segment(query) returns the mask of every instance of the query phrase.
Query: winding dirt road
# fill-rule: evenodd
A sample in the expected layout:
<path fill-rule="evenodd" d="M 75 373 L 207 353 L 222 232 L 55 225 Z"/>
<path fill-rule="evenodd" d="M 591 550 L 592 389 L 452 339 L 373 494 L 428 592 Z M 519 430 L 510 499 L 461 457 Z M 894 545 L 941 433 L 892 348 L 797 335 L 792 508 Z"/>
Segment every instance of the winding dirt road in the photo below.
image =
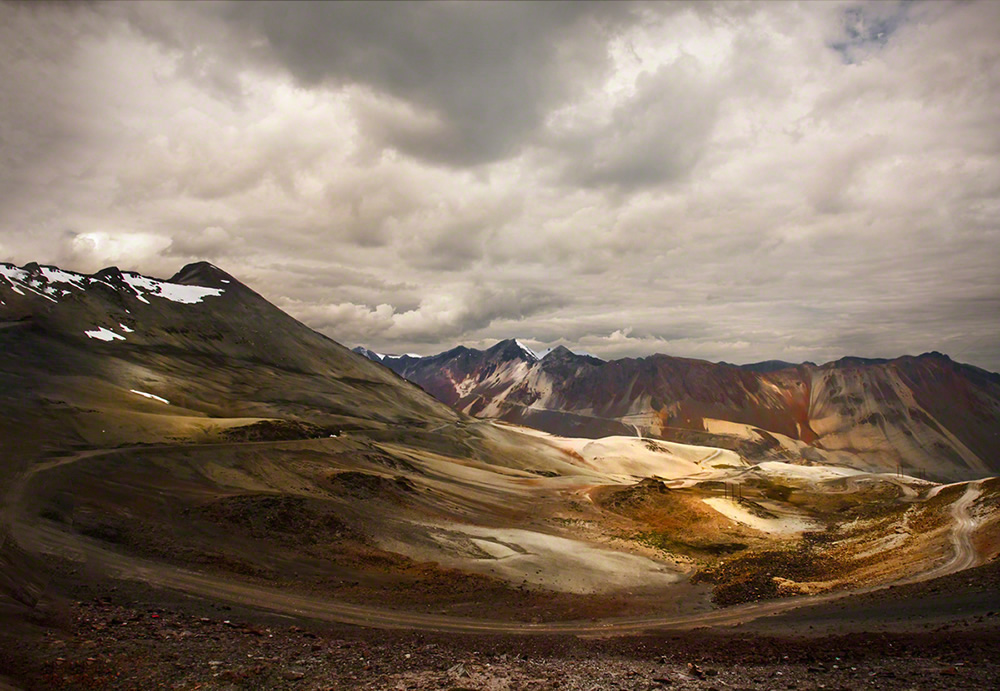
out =
<path fill-rule="evenodd" d="M 981 481 L 968 483 L 966 492 L 951 505 L 951 513 L 954 521 L 950 537 L 953 549 L 953 554 L 949 560 L 929 571 L 921 574 L 910 582 L 928 580 L 976 566 L 979 560 L 979 555 L 972 541 L 972 536 L 978 524 L 968 510 L 981 493 Z"/>
<path fill-rule="evenodd" d="M 135 580 L 216 600 L 307 618 L 369 627 L 423 630 L 458 633 L 505 633 L 509 634 L 558 633 L 581 635 L 623 634 L 658 628 L 683 629 L 714 625 L 732 625 L 810 605 L 826 602 L 850 595 L 878 590 L 885 586 L 813 596 L 803 596 L 743 605 L 702 613 L 677 616 L 654 616 L 585 621 L 529 623 L 461 618 L 429 613 L 400 611 L 353 604 L 241 582 L 118 553 L 95 540 L 57 528 L 54 523 L 21 513 L 22 501 L 34 479 L 40 474 L 57 467 L 95 457 L 128 452 L 131 448 L 82 452 L 72 456 L 36 464 L 21 476 L 8 491 L 3 518 L 16 542 L 23 548 L 36 553 L 56 554 L 86 563 L 99 572 L 119 578 Z M 973 483 L 951 509 L 956 523 L 951 537 L 956 552 L 950 560 L 912 580 L 923 580 L 948 574 L 974 565 L 978 557 L 970 539 L 976 524 L 967 511 L 979 493 L 978 484 Z M 249 442 L 256 445 L 287 442 Z"/>

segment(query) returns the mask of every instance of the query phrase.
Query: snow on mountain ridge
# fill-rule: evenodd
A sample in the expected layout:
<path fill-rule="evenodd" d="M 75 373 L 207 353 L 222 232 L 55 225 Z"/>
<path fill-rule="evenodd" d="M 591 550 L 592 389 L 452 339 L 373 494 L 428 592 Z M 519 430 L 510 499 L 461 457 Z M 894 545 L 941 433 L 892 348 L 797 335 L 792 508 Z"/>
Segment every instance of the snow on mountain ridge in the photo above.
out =
<path fill-rule="evenodd" d="M 523 350 L 531 359 L 536 361 L 540 359 L 538 354 L 518 339 L 514 339 L 515 344 Z"/>
<path fill-rule="evenodd" d="M 84 291 L 95 285 L 100 284 L 120 292 L 129 293 L 143 303 L 150 304 L 147 298 L 152 296 L 183 304 L 197 304 L 207 297 L 219 297 L 225 289 L 175 283 L 145 276 L 132 272 L 121 272 L 113 268 L 108 268 L 92 275 L 87 275 L 63 270 L 57 267 L 28 264 L 22 267 L 0 261 L 0 278 L 4 279 L 12 291 L 20 295 L 26 295 L 25 290 L 52 302 L 59 302 L 60 298 L 70 295 L 75 291 Z"/>

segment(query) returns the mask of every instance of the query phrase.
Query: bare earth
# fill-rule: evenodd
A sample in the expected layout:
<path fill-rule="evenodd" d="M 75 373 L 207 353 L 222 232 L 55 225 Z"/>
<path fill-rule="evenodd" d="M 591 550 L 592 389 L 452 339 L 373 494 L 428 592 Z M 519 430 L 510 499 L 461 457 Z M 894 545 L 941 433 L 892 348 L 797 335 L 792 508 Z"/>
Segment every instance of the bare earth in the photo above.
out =
<path fill-rule="evenodd" d="M 545 524 L 512 512 L 517 528 L 451 522 L 440 525 L 451 548 L 471 546 L 506 565 L 501 577 L 420 570 L 422 562 L 390 561 L 393 581 L 322 587 L 296 571 L 288 583 L 242 569 L 242 561 L 196 567 L 163 551 L 138 555 L 115 523 L 86 523 L 88 512 L 78 512 L 71 527 L 32 484 L 51 473 L 73 488 L 98 487 L 90 496 L 134 511 L 121 497 L 159 495 L 135 490 L 143 476 L 116 461 L 138 451 L 89 451 L 34 465 L 7 487 L 4 520 L 13 535 L 0 548 L 12 584 L 0 599 L 0 684 L 24 689 L 131 688 L 473 689 L 826 688 L 993 688 L 1000 677 L 1000 664 L 994 654 L 1000 641 L 1000 561 L 968 569 L 983 558 L 975 532 L 987 510 L 982 482 L 953 487 L 926 501 L 932 513 L 877 513 L 845 532 L 844 545 L 878 527 L 880 542 L 899 534 L 891 528 L 925 523 L 948 557 L 933 559 L 914 547 L 912 581 L 896 576 L 906 557 L 879 577 L 893 577 L 899 585 L 881 589 L 858 579 L 852 595 L 841 589 L 774 599 L 749 598 L 731 607 L 708 607 L 705 590 L 680 581 L 673 570 L 644 572 L 638 565 L 658 563 L 631 545 L 630 552 L 578 547 L 553 534 L 533 531 Z M 779 506 L 766 494 L 775 484 L 765 477 L 758 489 L 746 482 L 754 501 L 731 502 L 696 487 L 670 490 L 656 480 L 628 486 L 581 480 L 568 486 L 577 518 L 564 519 L 583 534 L 591 517 L 604 517 L 606 530 L 640 519 L 653 528 L 668 530 L 671 517 L 688 510 L 705 536 L 722 545 L 722 533 L 767 544 L 773 531 L 782 537 L 799 508 L 819 500 L 841 501 L 838 491 L 818 493 L 803 484 Z M 410 474 L 432 492 L 448 486 L 434 472 L 449 473 L 448 482 L 466 484 L 474 501 L 493 496 L 534 498 L 530 488 L 562 486 L 562 477 L 533 479 L 516 470 L 485 483 L 483 469 L 436 462 L 425 454 L 423 470 Z M 247 485 L 256 481 L 237 466 L 221 466 L 221 451 L 283 453 L 284 443 L 257 442 L 166 450 L 158 461 L 169 457 L 179 477 L 210 451 L 213 482 Z M 351 470 L 322 479 L 361 498 L 356 505 L 369 509 L 420 500 L 413 484 Z M 239 503 L 208 503 L 214 519 L 239 520 L 245 494 L 234 494 Z M 604 593 L 594 584 L 591 568 L 623 572 L 626 579 Z M 525 589 L 511 587 L 510 580 L 533 569 L 540 578 Z M 658 600 L 640 588 L 656 578 L 671 598 Z M 164 491 L 194 493 L 207 491 L 187 480 Z M 276 471 L 264 465 L 273 482 L 304 484 L 301 475 L 273 479 Z M 272 544 L 306 554 L 313 544 Z M 304 459 L 319 446 L 311 442 L 293 452 Z M 844 491 L 867 491 L 852 478 Z M 332 522 L 325 529 L 349 533 L 348 527 Z M 305 558 L 283 568 L 308 568 Z M 387 552 L 368 555 L 384 564 Z M 418 580 L 400 579 L 417 568 Z M 904 509 L 915 498 L 902 494 Z M 887 561 L 876 552 L 873 565 Z M 727 511 L 711 512 L 713 502 Z"/>

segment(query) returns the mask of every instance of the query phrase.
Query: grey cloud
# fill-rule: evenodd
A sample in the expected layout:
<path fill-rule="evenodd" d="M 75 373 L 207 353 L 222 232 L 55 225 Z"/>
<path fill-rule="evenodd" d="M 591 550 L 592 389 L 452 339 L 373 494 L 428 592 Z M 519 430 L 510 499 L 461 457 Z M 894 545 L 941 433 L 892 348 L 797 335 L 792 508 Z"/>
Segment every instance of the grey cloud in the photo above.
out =
<path fill-rule="evenodd" d="M 547 291 L 530 288 L 492 288 L 469 286 L 458 295 L 453 294 L 444 299 L 432 298 L 422 303 L 418 309 L 400 314 L 395 321 L 393 329 L 398 338 L 415 342 L 430 343 L 440 342 L 441 334 L 451 338 L 488 327 L 499 319 L 522 320 L 558 306 L 564 299 Z"/>
<path fill-rule="evenodd" d="M 618 106 L 607 122 L 594 129 L 589 128 L 555 138 L 567 159 L 563 176 L 569 183 L 590 186 L 610 185 L 626 189 L 644 188 L 674 181 L 688 174 L 701 157 L 713 127 L 721 94 L 714 90 L 709 76 L 700 70 L 697 61 L 689 57 L 683 58 L 663 66 L 654 74 L 643 75 L 637 80 L 635 96 Z"/>
<path fill-rule="evenodd" d="M 250 40 L 263 39 L 276 58 L 306 87 L 327 83 L 359 83 L 403 101 L 429 121 L 426 127 L 412 128 L 410 117 L 369 110 L 369 132 L 384 137 L 384 143 L 428 160 L 463 166 L 512 156 L 541 121 L 548 108 L 569 96 L 580 74 L 597 75 L 607 67 L 603 37 L 630 18 L 630 9 L 623 3 L 564 3 L 510 4 L 344 2 L 295 4 L 243 3 L 221 6 L 221 15 L 245 29 Z"/>
<path fill-rule="evenodd" d="M 935 349 L 994 370 L 1000 369 L 997 337 L 1000 173 L 1000 43 L 996 38 L 1000 3 L 908 4 L 883 41 L 874 27 L 899 7 L 862 3 L 849 65 L 832 45 L 845 39 L 845 6 L 828 3 L 657 4 L 467 3 L 388 5 L 0 4 L 0 260 L 54 263 L 89 272 L 112 263 L 164 277 L 191 260 L 209 258 L 281 307 L 339 340 L 394 351 L 436 352 L 460 342 L 487 345 L 499 337 L 522 336 L 541 346 L 559 343 L 607 357 L 665 352 L 735 362 L 893 355 Z"/>
<path fill-rule="evenodd" d="M 370 343 L 378 347 L 384 343 L 415 345 L 426 351 L 428 344 L 439 344 L 442 338 L 452 338 L 487 328 L 500 321 L 520 321 L 558 307 L 563 300 L 559 296 L 535 289 L 493 288 L 467 285 L 460 288 L 428 296 L 412 309 L 404 310 L 385 303 L 372 306 L 350 303 L 324 305 L 285 301 L 279 304 L 293 314 L 332 336 L 345 342 Z"/>
<path fill-rule="evenodd" d="M 238 253 L 239 247 L 242 243 L 241 239 L 218 226 L 211 226 L 201 230 L 174 236 L 169 247 L 164 251 L 169 255 L 192 258 L 213 259 Z"/>

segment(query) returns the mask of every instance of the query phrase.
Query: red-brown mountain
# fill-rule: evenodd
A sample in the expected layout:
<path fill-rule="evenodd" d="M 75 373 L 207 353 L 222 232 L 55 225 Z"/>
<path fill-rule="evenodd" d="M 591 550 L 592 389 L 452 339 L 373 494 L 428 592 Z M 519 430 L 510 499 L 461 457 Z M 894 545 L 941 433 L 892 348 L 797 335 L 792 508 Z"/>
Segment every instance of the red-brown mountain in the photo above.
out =
<path fill-rule="evenodd" d="M 475 416 L 499 418 L 559 434 L 590 437 L 635 433 L 667 439 L 727 446 L 757 457 L 779 457 L 832 462 L 877 470 L 919 472 L 940 480 L 979 477 L 1000 472 L 1000 375 L 959 363 L 937 352 L 888 360 L 844 359 L 822 365 L 771 362 L 742 366 L 662 355 L 606 361 L 558 347 L 540 358 L 514 340 L 505 340 L 484 351 L 460 347 L 429 357 L 371 356 L 451 406 Z"/>

